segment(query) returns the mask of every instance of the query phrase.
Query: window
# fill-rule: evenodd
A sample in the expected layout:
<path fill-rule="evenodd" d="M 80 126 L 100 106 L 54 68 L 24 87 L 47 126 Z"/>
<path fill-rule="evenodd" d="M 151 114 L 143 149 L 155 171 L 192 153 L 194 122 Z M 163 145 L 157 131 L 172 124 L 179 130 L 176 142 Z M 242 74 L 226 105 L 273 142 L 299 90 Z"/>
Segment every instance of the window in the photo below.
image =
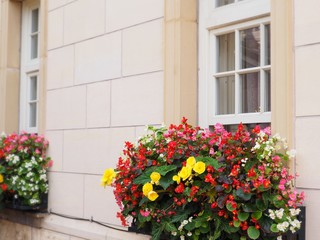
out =
<path fill-rule="evenodd" d="M 243 0 L 214 0 L 216 3 L 216 7 L 218 7 L 234 3 L 241 1 Z"/>
<path fill-rule="evenodd" d="M 200 125 L 204 127 L 211 126 L 218 122 L 230 126 L 241 122 L 246 124 L 257 123 L 270 123 L 271 119 L 270 82 L 271 61 L 270 60 L 270 17 L 268 16 L 270 11 L 270 5 L 269 1 L 259 0 L 244 1 L 236 0 L 216 0 L 209 11 L 211 2 L 204 2 L 200 3 L 200 34 L 199 38 L 200 42 L 199 59 L 200 70 L 199 75 L 199 119 Z"/>
<path fill-rule="evenodd" d="M 40 27 L 39 24 L 39 6 L 37 1 L 26 1 L 23 3 L 22 20 L 22 29 L 21 52 L 21 68 L 20 91 L 20 130 L 24 130 L 30 132 L 37 132 L 38 130 L 39 92 L 39 32 Z"/>

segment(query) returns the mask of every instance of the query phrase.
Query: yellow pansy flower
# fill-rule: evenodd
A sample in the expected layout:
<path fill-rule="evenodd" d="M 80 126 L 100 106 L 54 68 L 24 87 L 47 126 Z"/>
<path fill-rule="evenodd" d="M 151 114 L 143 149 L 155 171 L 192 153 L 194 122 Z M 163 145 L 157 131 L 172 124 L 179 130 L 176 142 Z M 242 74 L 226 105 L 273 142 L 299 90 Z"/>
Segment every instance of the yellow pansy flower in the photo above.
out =
<path fill-rule="evenodd" d="M 158 196 L 157 192 L 153 191 L 150 191 L 148 194 L 148 199 L 152 201 L 154 201 L 158 198 L 159 194 Z"/>
<path fill-rule="evenodd" d="M 182 178 L 183 182 L 184 181 L 190 177 L 192 170 L 193 169 L 187 166 L 186 167 L 182 167 L 182 168 L 178 174 L 178 176 Z"/>
<path fill-rule="evenodd" d="M 2 174 L 0 174 L 0 182 L 1 184 L 4 180 L 4 178 Z"/>
<path fill-rule="evenodd" d="M 113 180 L 116 176 L 116 174 L 114 170 L 115 169 L 109 168 L 111 169 L 106 169 L 104 173 L 102 178 L 101 179 L 101 185 L 105 187 L 106 185 L 110 186 L 111 185 Z"/>
<path fill-rule="evenodd" d="M 177 184 L 180 184 L 181 179 L 180 176 L 176 175 L 174 175 L 172 179 L 172 180 L 177 182 Z"/>
<path fill-rule="evenodd" d="M 157 172 L 152 172 L 150 176 L 152 185 L 154 183 L 158 185 L 159 183 L 159 179 L 160 181 L 161 175 Z"/>
<path fill-rule="evenodd" d="M 186 162 L 186 165 L 189 167 L 193 168 L 196 163 L 196 159 L 193 157 L 189 157 Z"/>
<path fill-rule="evenodd" d="M 204 162 L 200 161 L 198 162 L 197 162 L 193 168 L 193 169 L 196 173 L 201 174 L 205 171 L 205 167 L 206 167 Z"/>
<path fill-rule="evenodd" d="M 142 190 L 144 195 L 147 196 L 148 196 L 149 192 L 153 191 L 153 185 L 150 183 L 145 183 L 143 186 Z"/>

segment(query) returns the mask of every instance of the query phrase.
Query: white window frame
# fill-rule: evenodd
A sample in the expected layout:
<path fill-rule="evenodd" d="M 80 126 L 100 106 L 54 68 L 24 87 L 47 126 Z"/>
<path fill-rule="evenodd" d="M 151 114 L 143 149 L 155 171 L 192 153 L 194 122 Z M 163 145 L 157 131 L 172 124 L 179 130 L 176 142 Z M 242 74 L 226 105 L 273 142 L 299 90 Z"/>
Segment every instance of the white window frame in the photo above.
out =
<path fill-rule="evenodd" d="M 40 62 L 39 53 L 40 31 L 40 5 L 39 1 L 24 1 L 22 7 L 22 20 L 21 43 L 21 55 L 20 78 L 20 117 L 19 122 L 20 131 L 26 131 L 32 133 L 37 133 L 38 131 L 39 117 L 38 119 L 39 111 L 39 93 L 40 83 L 39 76 Z M 36 100 L 37 107 L 36 111 L 37 111 L 36 127 L 30 127 L 29 124 L 30 114 L 29 110 L 30 90 L 30 77 L 37 76 L 37 102 Z M 31 39 L 32 11 L 39 8 L 38 29 L 38 43 L 37 48 L 38 57 L 31 60 Z"/>
<path fill-rule="evenodd" d="M 199 111 L 198 113 L 200 126 L 206 128 L 217 123 L 221 123 L 227 125 L 242 123 L 262 123 L 271 122 L 271 112 L 247 113 L 239 114 L 239 102 L 236 102 L 236 113 L 225 115 L 215 115 L 215 106 L 216 102 L 214 93 L 215 91 L 215 77 L 224 75 L 217 72 L 216 56 L 212 53 L 217 52 L 217 36 L 233 32 L 236 34 L 241 30 L 263 25 L 270 22 L 270 0 L 245 0 L 219 7 L 215 7 L 215 0 L 199 0 L 199 77 Z M 234 72 L 236 75 L 240 73 L 246 73 L 259 70 L 259 71 L 271 69 L 271 66 L 264 66 L 260 67 L 247 69 L 239 69 L 239 66 L 236 66 L 236 70 L 228 73 Z M 236 59 L 239 59 L 239 43 L 236 43 Z M 264 59 L 264 50 L 261 46 L 260 51 L 260 60 Z M 260 81 L 264 84 L 263 74 L 260 73 Z M 264 85 L 260 85 L 260 95 L 264 90 Z M 239 79 L 236 79 L 236 88 L 239 87 Z M 264 107 L 264 101 L 260 104 Z M 238 95 L 234 96 L 239 99 Z M 259 29 L 264 33 L 263 29 Z"/>

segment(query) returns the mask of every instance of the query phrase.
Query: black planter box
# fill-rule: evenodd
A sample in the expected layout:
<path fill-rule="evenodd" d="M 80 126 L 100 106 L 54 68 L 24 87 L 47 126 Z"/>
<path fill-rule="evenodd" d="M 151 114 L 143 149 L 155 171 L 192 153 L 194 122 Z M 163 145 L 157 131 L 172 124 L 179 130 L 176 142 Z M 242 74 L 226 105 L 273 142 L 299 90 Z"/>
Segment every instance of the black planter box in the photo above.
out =
<path fill-rule="evenodd" d="M 48 194 L 43 194 L 41 197 L 41 203 L 36 205 L 31 206 L 23 204 L 23 203 L 20 198 L 15 198 L 12 196 L 6 196 L 4 200 L 4 207 L 10 209 L 18 210 L 23 211 L 45 212 L 47 212 L 48 202 Z"/>

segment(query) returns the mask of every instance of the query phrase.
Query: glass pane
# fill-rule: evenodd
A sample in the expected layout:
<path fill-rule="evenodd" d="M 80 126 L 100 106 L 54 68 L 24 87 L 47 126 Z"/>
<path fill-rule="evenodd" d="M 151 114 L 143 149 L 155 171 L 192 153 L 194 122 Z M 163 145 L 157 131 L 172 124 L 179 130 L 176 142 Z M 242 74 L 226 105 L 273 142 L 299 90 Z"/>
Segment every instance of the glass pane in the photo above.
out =
<path fill-rule="evenodd" d="M 271 111 L 271 75 L 270 70 L 266 70 L 268 71 L 265 71 L 265 81 L 266 79 L 265 86 L 265 111 L 267 112 Z"/>
<path fill-rule="evenodd" d="M 32 36 L 31 37 L 31 59 L 34 59 L 38 57 L 38 36 L 37 34 Z"/>
<path fill-rule="evenodd" d="M 265 25 L 265 51 L 264 49 L 265 53 L 265 65 L 269 65 L 271 64 L 270 49 L 270 25 Z"/>
<path fill-rule="evenodd" d="M 242 109 L 242 113 L 260 112 L 260 82 L 259 77 L 260 79 L 260 75 L 257 71 L 256 73 L 250 73 L 241 75 L 241 94 L 242 104 L 241 102 Z"/>
<path fill-rule="evenodd" d="M 29 127 L 36 127 L 37 121 L 37 103 L 29 103 Z"/>
<path fill-rule="evenodd" d="M 218 72 L 230 71 L 235 69 L 235 33 L 231 33 L 223 35 L 217 37 L 218 39 L 218 52 L 219 50 Z"/>
<path fill-rule="evenodd" d="M 235 112 L 235 77 L 233 76 L 229 76 L 227 77 L 223 77 L 217 78 L 217 113 L 218 115 L 227 114 L 234 114 Z"/>
<path fill-rule="evenodd" d="M 241 47 L 241 67 L 244 68 L 248 68 L 260 66 L 260 32 L 259 27 L 254 27 L 256 28 L 252 28 L 240 31 Z"/>
<path fill-rule="evenodd" d="M 39 9 L 35 9 L 33 10 L 32 11 L 32 18 L 31 29 L 31 33 L 33 33 L 38 32 L 39 14 Z"/>
<path fill-rule="evenodd" d="M 234 3 L 234 0 L 216 0 L 216 7 L 218 7 L 226 5 L 233 3 Z"/>
<path fill-rule="evenodd" d="M 31 77 L 30 78 L 30 101 L 37 100 L 37 76 L 33 76 Z"/>

